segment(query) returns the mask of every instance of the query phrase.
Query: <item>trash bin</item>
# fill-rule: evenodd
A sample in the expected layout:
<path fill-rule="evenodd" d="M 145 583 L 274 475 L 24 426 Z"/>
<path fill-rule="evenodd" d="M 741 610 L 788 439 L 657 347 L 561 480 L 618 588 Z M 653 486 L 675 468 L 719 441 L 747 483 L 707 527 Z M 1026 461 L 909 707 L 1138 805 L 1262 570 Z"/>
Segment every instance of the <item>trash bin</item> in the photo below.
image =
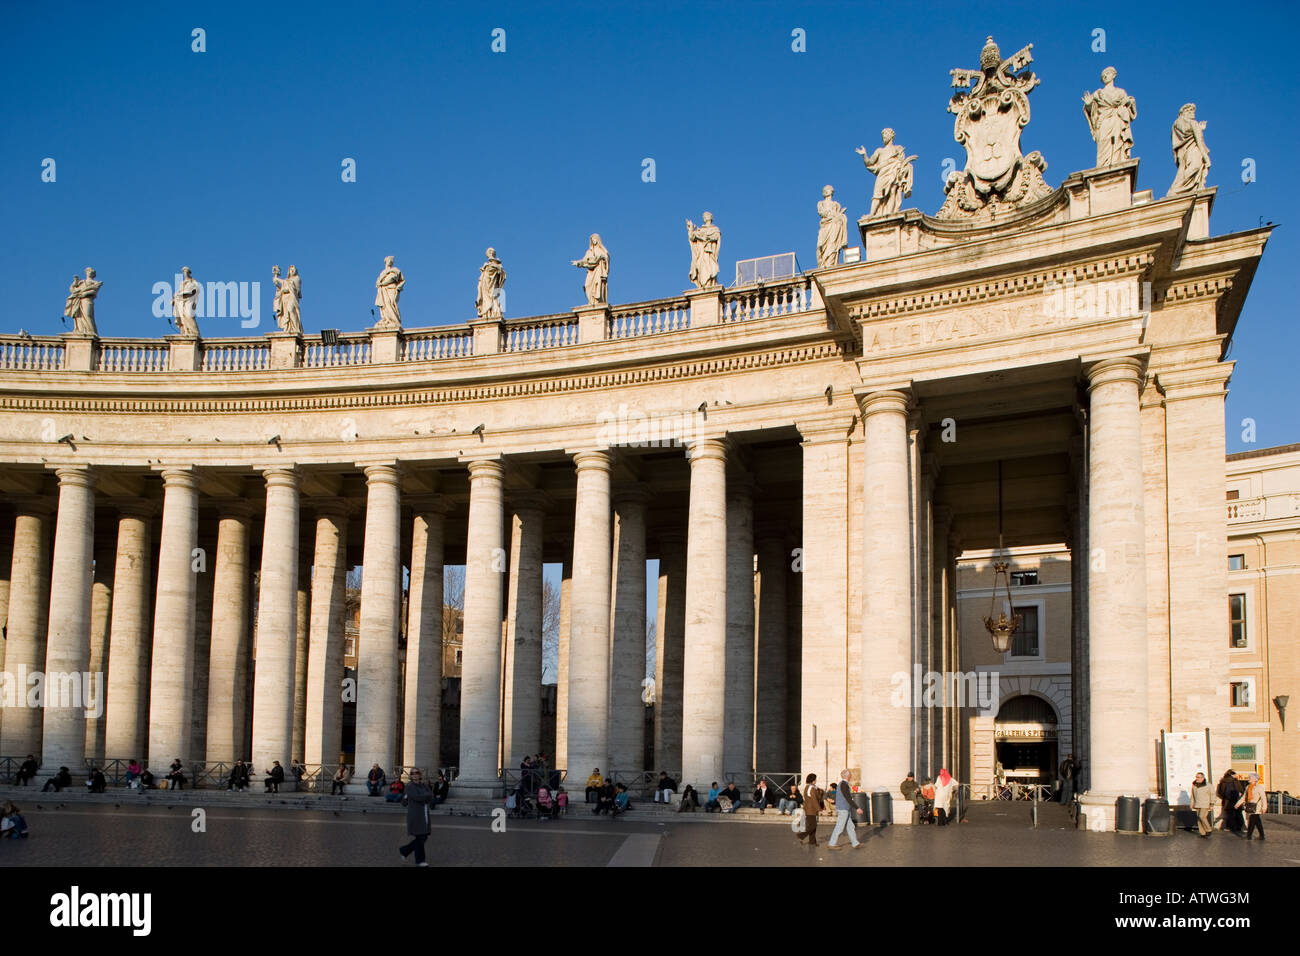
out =
<path fill-rule="evenodd" d="M 1116 800 L 1116 828 L 1118 832 L 1133 833 L 1140 833 L 1140 802 L 1137 797 L 1121 796 Z"/>
<path fill-rule="evenodd" d="M 861 817 L 853 822 L 864 825 L 871 823 L 872 818 L 872 808 L 870 802 L 871 798 L 869 794 L 860 790 L 853 794 L 856 806 L 862 813 Z"/>
<path fill-rule="evenodd" d="M 892 794 L 886 790 L 876 790 L 871 795 L 871 819 L 874 824 L 880 826 L 892 824 Z"/>
<path fill-rule="evenodd" d="M 1166 799 L 1157 797 L 1148 799 L 1143 803 L 1144 832 L 1151 835 L 1160 836 L 1170 836 L 1172 832 L 1170 807 Z"/>

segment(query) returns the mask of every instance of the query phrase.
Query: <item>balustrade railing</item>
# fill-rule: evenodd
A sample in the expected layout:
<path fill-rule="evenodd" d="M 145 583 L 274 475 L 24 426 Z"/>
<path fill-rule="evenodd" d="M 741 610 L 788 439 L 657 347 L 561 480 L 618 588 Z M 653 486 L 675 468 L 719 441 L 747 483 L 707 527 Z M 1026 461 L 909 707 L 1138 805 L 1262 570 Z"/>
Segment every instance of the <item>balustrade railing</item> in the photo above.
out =
<path fill-rule="evenodd" d="M 467 326 L 415 330 L 404 333 L 401 355 L 401 361 L 420 361 L 467 357 L 473 354 L 473 334 Z"/>
<path fill-rule="evenodd" d="M 611 311 L 607 339 L 617 339 L 682 330 L 690 327 L 690 310 L 688 301 L 684 299 L 668 301 L 662 300 L 619 307 Z"/>
<path fill-rule="evenodd" d="M 1227 502 L 1227 521 L 1231 523 L 1263 519 L 1265 515 L 1265 498 L 1260 498 L 1232 500 Z"/>
<path fill-rule="evenodd" d="M 730 291 L 724 294 L 722 312 L 722 322 L 737 322 L 803 312 L 813 308 L 812 279 L 801 277 L 790 281 L 768 284 Z"/>
<path fill-rule="evenodd" d="M 507 352 L 533 351 L 578 344 L 578 322 L 571 314 L 530 319 L 511 320 L 504 325 L 502 351 Z"/>
<path fill-rule="evenodd" d="M 160 372 L 168 370 L 170 349 L 167 343 L 149 339 L 133 340 L 114 339 L 102 341 L 97 366 L 99 370 L 109 372 Z"/>
<path fill-rule="evenodd" d="M 29 370 L 58 370 L 63 366 L 64 346 L 61 340 L 54 338 L 37 338 L 29 336 L 0 336 L 0 369 Z"/>
<path fill-rule="evenodd" d="M 371 346 L 369 336 L 363 333 L 349 336 L 338 336 L 334 344 L 327 344 L 319 337 L 308 338 L 304 342 L 302 360 L 302 366 L 312 368 L 363 365 L 370 362 Z"/>
<path fill-rule="evenodd" d="M 265 370 L 270 367 L 270 346 L 265 339 L 225 339 L 202 341 L 202 352 L 201 369 L 206 372 L 219 372 Z"/>

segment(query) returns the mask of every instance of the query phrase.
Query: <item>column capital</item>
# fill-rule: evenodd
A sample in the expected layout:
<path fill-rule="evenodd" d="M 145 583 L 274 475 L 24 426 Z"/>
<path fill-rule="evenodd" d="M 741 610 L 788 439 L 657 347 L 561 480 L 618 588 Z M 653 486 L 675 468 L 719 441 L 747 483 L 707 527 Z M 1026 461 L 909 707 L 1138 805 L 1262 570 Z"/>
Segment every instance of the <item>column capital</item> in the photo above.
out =
<path fill-rule="evenodd" d="M 217 512 L 218 520 L 230 517 L 246 519 L 250 518 L 254 512 L 252 504 L 245 499 L 239 498 L 218 498 L 210 500 Z"/>
<path fill-rule="evenodd" d="M 121 516 L 141 518 L 152 517 L 158 513 L 158 503 L 152 499 L 132 497 L 109 497 L 106 502 L 109 507 L 115 509 Z"/>
<path fill-rule="evenodd" d="M 608 473 L 612 470 L 612 456 L 610 451 L 603 449 L 582 450 L 574 453 L 573 459 L 576 470 L 580 472 L 586 470 L 598 470 Z"/>
<path fill-rule="evenodd" d="M 8 501 L 16 514 L 41 517 L 53 514 L 55 510 L 56 500 L 50 496 L 32 495 L 14 495 L 8 497 Z"/>
<path fill-rule="evenodd" d="M 890 413 L 906 416 L 911 408 L 912 398 L 910 390 L 883 389 L 856 395 L 863 419 L 882 413 Z"/>
<path fill-rule="evenodd" d="M 506 495 L 507 505 L 510 511 L 516 514 L 532 513 L 539 516 L 547 513 L 553 509 L 554 501 L 546 492 L 536 489 L 519 489 L 521 490 L 508 491 Z"/>
<path fill-rule="evenodd" d="M 432 515 L 445 515 L 452 510 L 451 503 L 445 495 L 435 493 L 431 494 L 410 495 L 405 496 L 405 502 L 415 514 Z"/>
<path fill-rule="evenodd" d="M 732 474 L 727 484 L 726 494 L 727 500 L 735 500 L 740 502 L 752 500 L 755 488 L 755 482 L 749 474 Z"/>
<path fill-rule="evenodd" d="M 55 468 L 54 471 L 59 480 L 60 487 L 73 486 L 93 488 L 97 477 L 93 469 L 87 465 L 63 465 Z"/>
<path fill-rule="evenodd" d="M 1088 389 L 1090 393 L 1099 386 L 1120 383 L 1130 383 L 1140 389 L 1145 371 L 1145 362 L 1141 359 L 1130 355 L 1117 358 L 1105 359 L 1090 366 L 1086 371 L 1088 378 Z"/>
<path fill-rule="evenodd" d="M 761 547 L 764 543 L 773 542 L 783 546 L 788 538 L 790 533 L 789 523 L 784 521 L 768 519 L 769 520 L 756 521 L 754 527 L 754 536 L 756 544 Z"/>
<path fill-rule="evenodd" d="M 303 503 L 310 507 L 318 517 L 349 518 L 356 509 L 352 502 L 343 498 L 329 497 L 320 499 L 310 498 Z"/>
<path fill-rule="evenodd" d="M 287 466 L 273 466 L 262 469 L 264 479 L 268 488 L 277 487 L 291 488 L 297 490 L 299 477 L 294 465 Z"/>
<path fill-rule="evenodd" d="M 504 465 L 500 458 L 476 458 L 468 461 L 467 466 L 471 483 L 478 479 L 487 479 L 494 478 L 499 481 L 504 478 Z"/>
<path fill-rule="evenodd" d="M 856 424 L 856 417 L 852 415 L 837 415 L 829 418 L 820 418 L 808 421 L 797 421 L 795 425 L 801 437 L 803 444 L 848 441 Z"/>
<path fill-rule="evenodd" d="M 193 466 L 189 465 L 181 466 L 172 466 L 155 466 L 154 470 L 158 472 L 163 479 L 164 487 L 178 487 L 192 489 L 196 488 L 196 476 Z"/>
<path fill-rule="evenodd" d="M 725 438 L 699 438 L 687 442 L 687 457 L 693 468 L 697 462 L 707 459 L 725 462 L 727 460 L 728 444 Z"/>
<path fill-rule="evenodd" d="M 932 511 L 934 523 L 937 529 L 945 529 L 942 536 L 946 536 L 946 529 L 951 523 L 953 516 L 953 511 L 949 506 L 943 505 L 934 505 Z"/>
<path fill-rule="evenodd" d="M 400 467 L 396 461 L 365 464 L 358 463 L 362 468 L 366 478 L 367 486 L 378 484 L 385 484 L 400 485 Z"/>
<path fill-rule="evenodd" d="M 635 506 L 639 505 L 643 507 L 651 500 L 652 494 L 648 486 L 640 482 L 633 483 L 620 483 L 615 486 L 613 492 L 613 500 L 616 506 Z"/>

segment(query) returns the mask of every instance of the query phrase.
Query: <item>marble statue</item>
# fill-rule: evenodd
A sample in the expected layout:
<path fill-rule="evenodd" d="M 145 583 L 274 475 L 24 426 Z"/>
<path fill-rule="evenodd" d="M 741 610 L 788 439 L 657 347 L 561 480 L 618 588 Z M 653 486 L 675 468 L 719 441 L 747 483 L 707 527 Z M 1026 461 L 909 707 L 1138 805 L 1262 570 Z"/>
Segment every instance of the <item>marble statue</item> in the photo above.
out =
<path fill-rule="evenodd" d="M 699 289 L 711 288 L 719 285 L 717 278 L 719 270 L 720 229 L 713 224 L 712 213 L 705 211 L 703 215 L 703 223 L 698 227 L 690 220 L 685 220 L 691 249 L 691 264 L 688 278 Z"/>
<path fill-rule="evenodd" d="M 902 147 L 894 144 L 894 130 L 887 128 L 882 131 L 882 145 L 868 156 L 864 146 L 859 146 L 855 151 L 862 156 L 865 168 L 876 176 L 869 216 L 874 217 L 895 214 L 901 210 L 903 198 L 911 195 L 913 180 L 912 162 L 916 160 L 917 156 L 908 156 Z"/>
<path fill-rule="evenodd" d="M 94 301 L 103 283 L 95 279 L 95 270 L 88 266 L 85 270 L 85 278 L 74 276 L 69 289 L 69 294 L 65 302 L 64 316 L 73 319 L 75 332 L 93 335 L 98 335 L 94 317 Z"/>
<path fill-rule="evenodd" d="M 203 290 L 192 276 L 190 267 L 183 267 L 182 271 L 183 279 L 172 297 L 173 315 L 178 332 L 183 336 L 195 338 L 199 337 L 199 328 L 196 320 L 197 306 Z"/>
<path fill-rule="evenodd" d="M 278 265 L 273 267 L 273 282 L 276 288 L 274 299 L 274 310 L 278 327 L 283 331 L 298 334 L 302 333 L 300 302 L 302 295 L 301 279 L 295 266 L 289 265 L 287 278 L 282 279 Z"/>
<path fill-rule="evenodd" d="M 816 204 L 820 220 L 817 243 L 817 266 L 822 268 L 838 264 L 840 250 L 847 245 L 847 217 L 845 208 L 833 199 L 834 191 L 833 186 L 825 185 L 822 192 L 823 199 Z"/>
<path fill-rule="evenodd" d="M 1022 156 L 1019 135 L 1030 119 L 1029 94 L 1040 81 L 1027 67 L 1032 63 L 1031 43 L 1004 61 L 991 35 L 981 51 L 979 70 L 951 69 L 952 85 L 959 90 L 951 99 L 947 110 L 955 115 L 954 139 L 967 150 L 966 168 L 946 186 L 947 197 L 936 218 L 944 219 L 990 219 L 1001 211 L 1021 207 L 1049 195 L 1051 191 L 1041 176 L 1047 165 L 1038 150 Z"/>
<path fill-rule="evenodd" d="M 587 269 L 587 275 L 584 285 L 588 306 L 607 304 L 607 287 L 610 264 L 609 255 L 598 234 L 591 234 L 589 242 L 589 248 L 583 258 L 572 261 L 572 265 Z"/>
<path fill-rule="evenodd" d="M 1113 84 L 1118 72 L 1112 67 L 1106 67 L 1100 77 L 1103 87 L 1090 93 L 1085 92 L 1083 99 L 1083 109 L 1097 148 L 1096 168 L 1112 167 L 1130 159 L 1133 142 L 1131 123 L 1137 116 L 1135 99 Z"/>
<path fill-rule="evenodd" d="M 503 318 L 503 309 L 501 299 L 506 278 L 506 272 L 500 260 L 496 257 L 494 248 L 489 247 L 486 251 L 486 261 L 481 267 L 477 288 L 476 309 L 479 318 L 499 320 Z"/>
<path fill-rule="evenodd" d="M 1178 117 L 1172 127 L 1172 147 L 1177 167 L 1176 176 L 1167 194 L 1171 196 L 1193 193 L 1205 187 L 1210 161 L 1209 154 L 1203 134 L 1207 122 L 1195 120 L 1195 103 L 1187 103 L 1180 109 Z"/>
<path fill-rule="evenodd" d="M 401 329 L 401 319 L 398 301 L 404 285 L 404 276 L 395 266 L 395 256 L 386 256 L 384 262 L 384 268 L 375 282 L 377 292 L 375 303 L 380 309 L 380 317 L 373 328 L 377 330 Z"/>

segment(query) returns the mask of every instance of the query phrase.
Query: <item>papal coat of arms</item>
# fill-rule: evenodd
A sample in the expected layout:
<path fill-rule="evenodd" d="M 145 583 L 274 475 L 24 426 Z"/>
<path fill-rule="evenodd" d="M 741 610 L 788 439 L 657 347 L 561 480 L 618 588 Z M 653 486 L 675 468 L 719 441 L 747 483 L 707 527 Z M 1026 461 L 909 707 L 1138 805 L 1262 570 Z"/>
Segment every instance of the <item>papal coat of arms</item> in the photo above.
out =
<path fill-rule="evenodd" d="M 1040 81 L 1027 67 L 1032 61 L 1031 44 L 1004 60 L 990 35 L 981 53 L 979 70 L 953 69 L 953 86 L 961 90 L 952 96 L 948 110 L 956 115 L 954 138 L 967 149 L 967 165 L 963 171 L 951 175 L 945 187 L 947 198 L 936 216 L 941 219 L 992 219 L 1001 209 L 1018 207 L 1034 201 L 1052 192 L 1041 176 L 1047 164 L 1038 151 L 1022 156 L 1020 148 L 1020 132 L 1030 119 L 1029 93 Z"/>

